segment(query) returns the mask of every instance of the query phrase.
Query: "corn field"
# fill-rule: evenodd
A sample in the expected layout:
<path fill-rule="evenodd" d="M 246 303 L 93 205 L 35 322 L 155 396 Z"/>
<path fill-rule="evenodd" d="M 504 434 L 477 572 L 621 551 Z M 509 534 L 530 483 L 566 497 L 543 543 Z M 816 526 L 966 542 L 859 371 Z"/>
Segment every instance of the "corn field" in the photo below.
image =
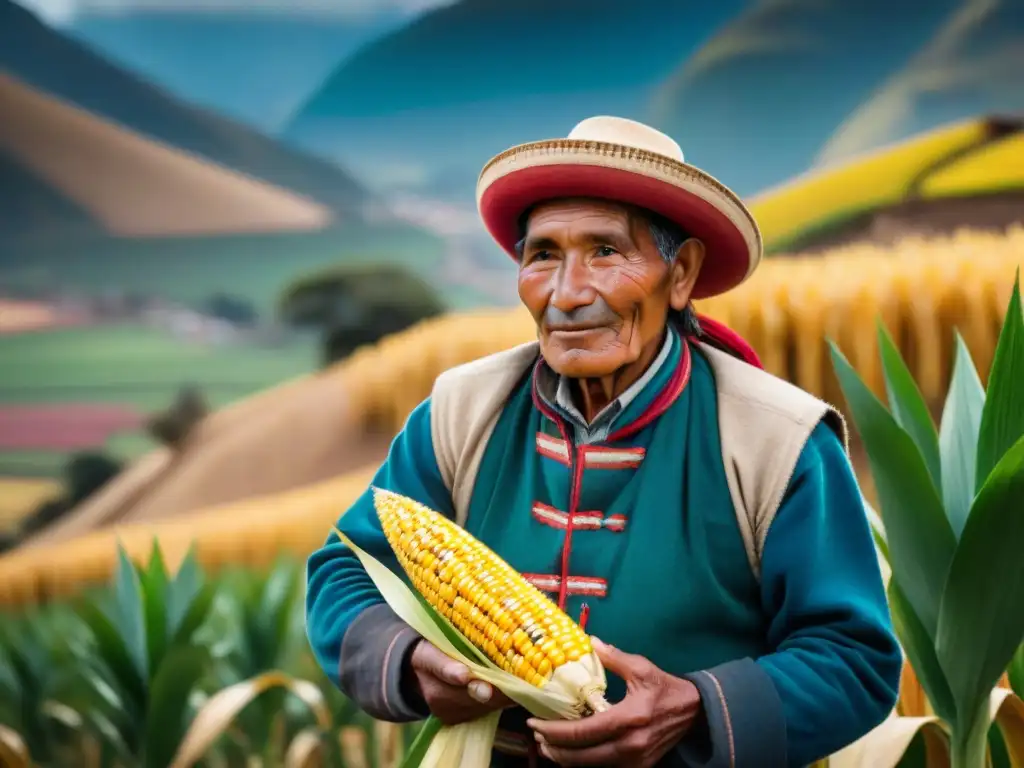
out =
<path fill-rule="evenodd" d="M 97 768 L 396 768 L 418 727 L 374 722 L 345 698 L 314 661 L 304 634 L 303 569 L 298 558 L 283 558 L 261 572 L 229 567 L 215 579 L 207 579 L 194 556 L 184 558 L 177 570 L 167 568 L 161 550 L 154 546 L 150 556 L 133 562 L 123 554 L 110 584 L 70 602 L 58 601 L 43 607 L 0 618 L 0 764 L 5 768 L 58 767 Z"/>

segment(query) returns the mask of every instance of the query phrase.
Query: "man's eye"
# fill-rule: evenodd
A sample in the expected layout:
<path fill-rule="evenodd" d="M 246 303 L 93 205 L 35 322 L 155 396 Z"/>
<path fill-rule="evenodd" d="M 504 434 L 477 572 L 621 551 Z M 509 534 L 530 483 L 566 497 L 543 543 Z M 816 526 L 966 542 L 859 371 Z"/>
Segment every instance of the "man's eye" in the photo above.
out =
<path fill-rule="evenodd" d="M 597 255 L 602 256 L 614 256 L 617 252 L 613 247 L 607 246 L 599 246 L 597 250 Z"/>
<path fill-rule="evenodd" d="M 534 252 L 530 258 L 530 261 L 543 261 L 547 260 L 551 258 L 551 252 L 544 250 Z"/>

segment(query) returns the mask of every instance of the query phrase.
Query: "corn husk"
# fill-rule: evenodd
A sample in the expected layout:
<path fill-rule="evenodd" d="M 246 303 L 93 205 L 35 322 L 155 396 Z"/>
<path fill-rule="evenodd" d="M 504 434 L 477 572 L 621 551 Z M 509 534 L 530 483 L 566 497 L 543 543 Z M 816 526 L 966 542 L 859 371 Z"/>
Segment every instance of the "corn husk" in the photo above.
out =
<path fill-rule="evenodd" d="M 579 719 L 589 710 L 588 697 L 595 692 L 603 692 L 606 684 L 603 666 L 594 654 L 589 654 L 576 662 L 569 662 L 559 667 L 544 687 L 537 687 L 499 668 L 471 645 L 451 623 L 433 609 L 401 579 L 375 558 L 360 548 L 336 528 L 334 534 L 355 553 L 387 603 L 399 617 L 445 654 L 467 666 L 474 677 L 490 684 L 535 716 L 545 719 Z M 451 727 L 431 727 L 422 737 L 430 741 L 426 749 L 419 743 L 413 746 L 403 768 L 488 768 L 500 712 L 475 721 Z"/>
<path fill-rule="evenodd" d="M 33 764 L 27 748 L 24 742 L 16 732 L 4 725 L 0 725 L 0 766 L 7 768 L 30 768 Z"/>
<path fill-rule="evenodd" d="M 828 768 L 894 768 L 900 764 L 915 738 L 922 738 L 925 746 L 926 768 L 946 768 L 951 763 L 950 728 L 936 716 L 904 717 L 893 712 L 888 719 L 856 742 L 828 759 Z M 991 692 L 989 707 L 990 722 L 1000 729 L 1012 768 L 1024 768 L 1024 702 L 1009 689 L 997 688 Z"/>

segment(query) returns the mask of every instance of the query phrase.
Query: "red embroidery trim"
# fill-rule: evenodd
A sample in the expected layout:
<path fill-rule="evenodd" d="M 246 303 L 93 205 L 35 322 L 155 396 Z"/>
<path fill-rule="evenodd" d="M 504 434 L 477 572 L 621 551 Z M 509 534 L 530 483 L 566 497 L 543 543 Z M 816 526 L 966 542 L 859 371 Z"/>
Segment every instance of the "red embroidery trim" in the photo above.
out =
<path fill-rule="evenodd" d="M 538 453 L 557 462 L 566 466 L 570 465 L 569 454 L 569 447 L 564 440 L 550 436 L 543 432 L 536 432 L 536 446 Z"/>
<path fill-rule="evenodd" d="M 604 519 L 603 524 L 605 528 L 616 532 L 620 532 L 624 530 L 626 525 L 627 519 L 625 515 L 615 514 Z"/>
<path fill-rule="evenodd" d="M 574 517 L 578 509 L 585 463 L 585 458 L 581 448 L 577 448 L 575 457 L 572 462 L 572 482 L 568 515 L 568 525 L 565 537 L 561 561 L 561 581 L 558 593 L 558 607 L 564 611 L 568 595 L 569 573 L 572 538 L 574 527 Z M 568 436 L 566 438 L 567 444 L 569 444 Z"/>
<path fill-rule="evenodd" d="M 619 514 L 606 517 L 599 511 L 585 511 L 576 513 L 573 517 L 573 526 L 575 530 L 597 530 L 606 529 L 616 532 L 622 532 L 626 524 L 626 516 Z M 559 530 L 568 530 L 569 514 L 547 504 L 535 502 L 532 508 L 532 515 L 539 522 Z"/>
<path fill-rule="evenodd" d="M 571 576 L 567 580 L 555 574 L 522 574 L 527 581 L 542 591 L 560 593 L 564 590 L 567 595 L 586 595 L 600 598 L 607 595 L 607 580 L 595 577 L 585 577 Z"/>
<path fill-rule="evenodd" d="M 646 451 L 643 447 L 619 448 L 604 446 L 587 445 L 581 447 L 587 469 L 629 469 L 638 467 L 645 458 Z"/>
<path fill-rule="evenodd" d="M 683 391 L 690 378 L 692 363 L 690 349 L 688 343 L 683 343 L 680 363 L 676 368 L 669 382 L 648 408 L 637 420 L 613 433 L 608 437 L 607 442 L 615 442 L 626 438 L 642 430 L 666 411 L 675 401 Z"/>

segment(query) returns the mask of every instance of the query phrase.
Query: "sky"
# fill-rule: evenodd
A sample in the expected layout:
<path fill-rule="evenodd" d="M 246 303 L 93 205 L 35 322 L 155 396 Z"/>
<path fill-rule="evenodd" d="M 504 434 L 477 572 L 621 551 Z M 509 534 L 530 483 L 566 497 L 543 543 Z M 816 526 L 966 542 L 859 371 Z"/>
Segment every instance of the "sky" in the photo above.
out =
<path fill-rule="evenodd" d="M 412 16 L 436 7 L 451 4 L 455 0 L 15 0 L 57 27 L 69 23 L 80 13 L 89 12 L 116 14 L 142 10 L 172 10 L 194 12 L 260 11 L 338 17 L 366 17 L 395 11 Z"/>

